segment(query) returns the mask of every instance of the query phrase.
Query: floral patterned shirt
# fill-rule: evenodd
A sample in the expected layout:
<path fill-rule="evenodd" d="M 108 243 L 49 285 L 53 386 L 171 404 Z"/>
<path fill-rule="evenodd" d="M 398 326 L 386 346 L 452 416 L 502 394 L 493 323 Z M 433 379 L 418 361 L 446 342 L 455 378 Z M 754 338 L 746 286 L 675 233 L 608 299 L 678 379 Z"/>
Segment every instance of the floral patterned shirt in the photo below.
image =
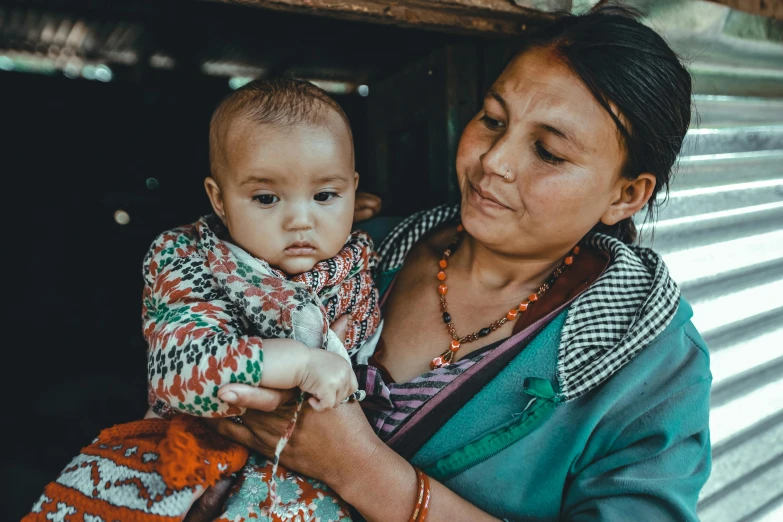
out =
<path fill-rule="evenodd" d="M 370 274 L 377 261 L 370 237 L 360 230 L 352 233 L 347 243 L 335 257 L 320 262 L 309 272 L 290 277 L 222 239 L 228 232 L 213 214 L 193 224 L 162 233 L 153 243 L 144 261 L 143 329 L 148 345 L 148 370 L 149 398 L 154 410 L 165 415 L 170 409 L 191 415 L 216 417 L 240 415 L 244 410 L 218 401 L 217 392 L 221 385 L 234 382 L 256 385 L 260 382 L 263 369 L 263 339 L 286 337 L 310 340 L 304 344 L 345 352 L 328 325 L 346 312 L 351 318 L 345 344 L 346 357 L 374 332 L 380 321 L 377 293 Z"/>

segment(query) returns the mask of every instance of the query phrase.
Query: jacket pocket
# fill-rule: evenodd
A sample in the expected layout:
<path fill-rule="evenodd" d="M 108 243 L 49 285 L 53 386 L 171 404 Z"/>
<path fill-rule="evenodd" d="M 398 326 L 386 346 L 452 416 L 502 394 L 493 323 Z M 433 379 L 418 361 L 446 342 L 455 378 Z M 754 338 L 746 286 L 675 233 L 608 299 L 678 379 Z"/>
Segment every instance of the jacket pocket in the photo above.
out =
<path fill-rule="evenodd" d="M 439 481 L 445 481 L 482 462 L 494 456 L 523 438 L 536 429 L 552 416 L 559 401 L 550 382 L 546 379 L 536 378 L 529 378 L 524 381 L 524 393 L 532 397 L 525 408 L 515 421 L 499 429 L 482 436 L 478 439 L 465 445 L 446 456 L 422 467 L 422 471 Z"/>

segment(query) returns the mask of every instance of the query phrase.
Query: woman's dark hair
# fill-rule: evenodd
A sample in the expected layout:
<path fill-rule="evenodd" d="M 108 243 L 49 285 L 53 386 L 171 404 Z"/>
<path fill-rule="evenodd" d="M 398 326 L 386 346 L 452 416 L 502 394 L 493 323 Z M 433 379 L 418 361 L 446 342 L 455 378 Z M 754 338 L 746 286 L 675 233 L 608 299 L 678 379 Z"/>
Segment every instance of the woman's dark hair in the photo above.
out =
<path fill-rule="evenodd" d="M 648 218 L 653 219 L 656 208 L 656 197 L 662 189 L 667 196 L 671 173 L 691 121 L 691 76 L 678 57 L 659 34 L 639 21 L 640 13 L 627 8 L 614 6 L 601 6 L 584 15 L 566 15 L 540 27 L 523 41 L 522 46 L 515 49 L 515 56 L 534 48 L 550 48 L 583 82 L 613 119 L 624 141 L 626 158 L 621 175 L 633 179 L 648 171 L 656 177 L 656 186 L 648 204 Z M 593 230 L 608 234 L 630 244 L 638 235 L 631 217 L 611 226 L 600 223 Z M 617 107 L 625 124 L 611 111 L 610 102 Z"/>

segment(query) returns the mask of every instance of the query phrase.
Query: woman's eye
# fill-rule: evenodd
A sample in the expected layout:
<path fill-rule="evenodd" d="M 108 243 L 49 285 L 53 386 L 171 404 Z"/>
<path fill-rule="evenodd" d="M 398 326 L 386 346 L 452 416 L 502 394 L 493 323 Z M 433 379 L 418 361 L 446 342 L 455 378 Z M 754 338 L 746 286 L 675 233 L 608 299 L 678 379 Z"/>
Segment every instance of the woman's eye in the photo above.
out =
<path fill-rule="evenodd" d="M 262 194 L 254 196 L 253 195 L 253 199 L 263 205 L 271 205 L 279 201 L 279 197 L 271 194 Z"/>
<path fill-rule="evenodd" d="M 330 200 L 336 197 L 338 197 L 338 194 L 334 192 L 320 192 L 316 194 L 315 193 L 314 199 L 319 202 L 325 202 Z"/>
<path fill-rule="evenodd" d="M 492 118 L 485 113 L 480 119 L 487 128 L 491 130 L 495 130 L 505 127 L 504 123 L 499 120 Z"/>
<path fill-rule="evenodd" d="M 562 158 L 558 157 L 551 153 L 539 142 L 535 144 L 537 154 L 543 161 L 554 165 L 558 165 L 566 161 Z"/>

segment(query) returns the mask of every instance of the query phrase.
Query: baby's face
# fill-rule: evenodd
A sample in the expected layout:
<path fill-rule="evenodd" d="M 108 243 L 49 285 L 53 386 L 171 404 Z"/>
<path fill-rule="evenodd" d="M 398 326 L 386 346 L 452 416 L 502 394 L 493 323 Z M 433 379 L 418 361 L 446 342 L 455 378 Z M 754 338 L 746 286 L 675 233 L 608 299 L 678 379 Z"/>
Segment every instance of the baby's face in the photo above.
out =
<path fill-rule="evenodd" d="M 329 114 L 335 117 L 320 125 L 299 124 L 283 127 L 272 125 L 246 125 L 243 130 L 230 132 L 224 145 L 224 168 L 220 181 L 220 197 L 222 209 L 213 203 L 228 228 L 232 241 L 256 257 L 289 274 L 297 274 L 310 270 L 317 262 L 335 256 L 343 246 L 351 232 L 358 175 L 354 171 L 352 145 L 343 121 L 337 114 Z"/>

